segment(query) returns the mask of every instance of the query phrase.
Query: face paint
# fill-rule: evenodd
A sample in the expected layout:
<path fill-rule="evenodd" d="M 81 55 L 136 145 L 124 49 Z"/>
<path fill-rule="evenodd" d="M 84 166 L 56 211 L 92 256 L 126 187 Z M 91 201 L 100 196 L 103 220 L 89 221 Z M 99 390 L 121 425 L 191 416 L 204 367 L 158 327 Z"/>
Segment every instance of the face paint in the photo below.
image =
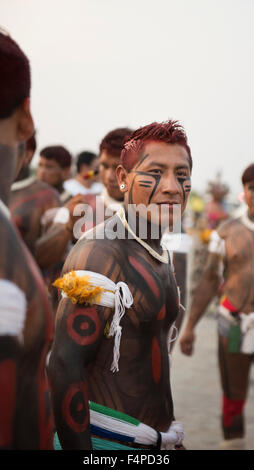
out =
<path fill-rule="evenodd" d="M 141 165 L 149 156 L 149 154 L 147 154 L 143 157 L 142 157 L 135 170 L 132 171 L 136 174 L 135 175 L 131 186 L 129 198 L 129 204 L 133 204 L 133 186 L 137 177 L 140 176 L 145 176 L 148 178 L 153 178 L 153 180 L 146 179 L 142 179 L 137 181 L 138 185 L 141 187 L 153 188 L 148 201 L 148 204 L 150 204 L 152 198 L 156 190 L 161 178 L 161 175 L 153 174 L 151 174 L 147 172 L 138 170 L 138 169 Z"/>
<path fill-rule="evenodd" d="M 184 202 L 185 202 L 187 195 L 191 190 L 190 177 L 180 177 L 178 176 L 177 178 L 181 186 L 183 193 Z"/>

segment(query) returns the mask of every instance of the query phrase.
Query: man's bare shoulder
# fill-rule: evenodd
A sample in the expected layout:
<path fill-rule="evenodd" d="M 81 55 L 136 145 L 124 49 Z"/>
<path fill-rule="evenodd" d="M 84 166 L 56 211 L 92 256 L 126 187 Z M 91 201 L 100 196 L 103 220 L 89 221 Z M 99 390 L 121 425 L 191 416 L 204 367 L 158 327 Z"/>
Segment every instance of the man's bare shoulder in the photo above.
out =
<path fill-rule="evenodd" d="M 63 268 L 63 274 L 72 270 L 87 270 L 96 272 L 108 276 L 113 280 L 115 280 L 123 263 L 124 256 L 120 241 L 116 239 L 110 239 L 105 236 L 102 238 L 105 233 L 105 225 L 103 223 L 86 233 L 75 245 L 72 249 L 67 258 Z"/>
<path fill-rule="evenodd" d="M 229 219 L 223 222 L 218 226 L 216 230 L 221 238 L 225 239 L 229 236 L 231 235 L 237 230 L 241 229 L 241 223 L 240 218 L 229 218 Z"/>
<path fill-rule="evenodd" d="M 39 192 L 44 192 L 51 196 L 51 198 L 56 200 L 60 205 L 60 198 L 58 193 L 57 190 L 45 182 L 37 180 L 35 180 L 31 186 L 31 191 L 35 194 L 37 194 Z"/>

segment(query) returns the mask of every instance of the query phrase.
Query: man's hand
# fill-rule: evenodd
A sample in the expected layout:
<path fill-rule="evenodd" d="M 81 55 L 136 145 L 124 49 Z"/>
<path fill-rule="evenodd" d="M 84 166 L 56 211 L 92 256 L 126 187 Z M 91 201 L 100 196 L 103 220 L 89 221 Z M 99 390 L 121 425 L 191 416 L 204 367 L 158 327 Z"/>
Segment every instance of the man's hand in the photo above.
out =
<path fill-rule="evenodd" d="M 79 218 L 78 216 L 74 216 L 73 214 L 75 206 L 78 204 L 87 204 L 87 200 L 85 195 L 79 194 L 77 194 L 77 195 L 71 198 L 68 202 L 65 207 L 69 210 L 69 220 L 65 225 L 68 230 L 72 233 L 74 224 Z"/>
<path fill-rule="evenodd" d="M 194 330 L 186 327 L 180 339 L 180 346 L 182 353 L 188 355 L 188 356 L 192 355 L 194 348 L 193 348 L 195 340 L 195 337 Z"/>

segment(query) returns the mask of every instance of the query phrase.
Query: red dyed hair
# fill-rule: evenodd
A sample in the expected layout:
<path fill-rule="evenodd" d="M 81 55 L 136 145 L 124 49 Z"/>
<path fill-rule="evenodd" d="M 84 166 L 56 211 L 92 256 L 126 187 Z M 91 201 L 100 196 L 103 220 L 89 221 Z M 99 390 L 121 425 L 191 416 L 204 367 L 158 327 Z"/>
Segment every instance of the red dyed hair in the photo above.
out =
<path fill-rule="evenodd" d="M 186 134 L 182 126 L 176 121 L 171 120 L 161 123 L 154 122 L 154 123 L 141 127 L 133 132 L 125 143 L 121 155 L 121 163 L 128 171 L 132 168 L 138 160 L 141 151 L 147 143 L 152 141 L 163 142 L 169 144 L 178 144 L 184 147 L 188 153 L 190 168 L 192 171 L 192 160 L 190 148 L 188 144 Z"/>
<path fill-rule="evenodd" d="M 254 180 L 254 164 L 249 165 L 244 171 L 242 175 L 242 184 L 244 185 Z"/>
<path fill-rule="evenodd" d="M 104 151 L 105 151 L 111 155 L 116 157 L 118 158 L 120 157 L 124 142 L 129 138 L 133 131 L 131 129 L 127 128 L 117 128 L 117 129 L 110 131 L 102 140 L 99 147 L 100 154 Z"/>
<path fill-rule="evenodd" d="M 15 41 L 8 35 L 2 32 L 0 27 L 0 119 L 5 119 L 12 115 L 13 113 L 24 100 L 30 96 L 31 80 L 29 60 Z"/>
<path fill-rule="evenodd" d="M 65 147 L 56 145 L 54 146 L 45 147 L 45 148 L 41 150 L 40 155 L 46 159 L 49 160 L 53 160 L 57 162 L 62 168 L 66 168 L 71 166 L 72 158 L 72 157 L 68 150 Z"/>

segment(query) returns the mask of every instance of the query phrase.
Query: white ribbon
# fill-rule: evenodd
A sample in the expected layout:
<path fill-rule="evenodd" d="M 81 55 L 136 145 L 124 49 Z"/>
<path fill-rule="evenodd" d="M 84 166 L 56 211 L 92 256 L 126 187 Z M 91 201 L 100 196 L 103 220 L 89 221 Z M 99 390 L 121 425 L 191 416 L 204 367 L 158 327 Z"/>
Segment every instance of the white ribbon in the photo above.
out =
<path fill-rule="evenodd" d="M 120 356 L 120 344 L 122 331 L 122 327 L 120 326 L 120 322 L 125 312 L 125 308 L 130 308 L 133 302 L 133 297 L 127 284 L 121 281 L 115 284 L 112 280 L 101 274 L 84 270 L 76 270 L 75 272 L 77 276 L 81 277 L 85 276 L 89 276 L 89 281 L 92 287 L 100 286 L 106 290 L 100 294 L 100 300 L 95 303 L 99 305 L 112 308 L 115 307 L 114 313 L 109 330 L 108 336 L 112 337 L 115 336 L 113 355 L 113 361 L 111 367 L 111 371 L 114 372 L 119 371 L 118 363 Z M 62 293 L 63 297 L 66 297 L 66 294 Z"/>
<path fill-rule="evenodd" d="M 244 353 L 249 354 L 253 354 L 254 352 L 254 312 L 247 314 L 242 313 L 240 314 L 241 318 L 241 331 L 243 335 L 241 347 L 241 352 Z"/>
<path fill-rule="evenodd" d="M 5 279 L 0 279 L 0 336 L 16 336 L 20 342 L 23 342 L 23 333 L 26 317 L 26 308 L 27 304 L 25 294 L 17 285 L 10 281 Z"/>
<path fill-rule="evenodd" d="M 224 258 L 225 254 L 225 240 L 221 238 L 216 230 L 211 231 L 210 240 L 208 247 L 208 250 L 209 252 L 217 254 Z"/>

